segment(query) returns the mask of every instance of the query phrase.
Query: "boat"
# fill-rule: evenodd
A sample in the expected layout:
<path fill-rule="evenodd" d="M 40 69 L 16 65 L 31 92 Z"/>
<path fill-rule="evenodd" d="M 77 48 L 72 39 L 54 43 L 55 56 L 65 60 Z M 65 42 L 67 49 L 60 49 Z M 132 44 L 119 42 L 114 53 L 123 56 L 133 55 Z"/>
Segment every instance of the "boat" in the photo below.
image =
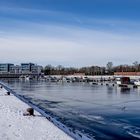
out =
<path fill-rule="evenodd" d="M 22 75 L 18 78 L 21 80 L 27 80 L 28 81 L 32 79 L 32 77 L 28 75 Z"/>
<path fill-rule="evenodd" d="M 131 85 L 130 78 L 131 77 L 118 77 L 120 78 L 116 78 L 116 84 L 121 87 L 128 87 L 128 85 Z"/>
<path fill-rule="evenodd" d="M 92 85 L 98 85 L 98 82 L 92 82 Z"/>
<path fill-rule="evenodd" d="M 134 83 L 135 86 L 140 86 L 140 80 L 135 80 Z"/>
<path fill-rule="evenodd" d="M 30 78 L 27 74 L 27 76 L 25 76 L 25 80 L 28 80 L 26 81 L 30 80 Z"/>
<path fill-rule="evenodd" d="M 116 78 L 115 84 L 116 83 L 117 85 L 121 85 L 121 78 Z"/>

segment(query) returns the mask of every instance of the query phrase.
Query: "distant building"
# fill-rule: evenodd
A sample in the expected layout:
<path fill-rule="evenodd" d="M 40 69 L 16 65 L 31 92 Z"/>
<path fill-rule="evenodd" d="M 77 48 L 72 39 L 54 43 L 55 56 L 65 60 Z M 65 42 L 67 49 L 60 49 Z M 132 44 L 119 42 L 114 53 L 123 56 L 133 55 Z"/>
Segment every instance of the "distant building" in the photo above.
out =
<path fill-rule="evenodd" d="M 2 63 L 4 64 L 0 64 L 0 73 L 10 73 L 11 72 L 14 65 L 15 64 L 6 63 Z"/>
<path fill-rule="evenodd" d="M 34 74 L 41 74 L 41 73 L 43 69 L 43 67 L 38 65 L 34 65 L 32 66 L 31 67 L 31 72 Z"/>
<path fill-rule="evenodd" d="M 21 63 L 21 71 L 24 75 L 25 73 L 28 74 L 32 73 L 32 67 L 36 65 L 32 63 Z"/>
<path fill-rule="evenodd" d="M 75 73 L 72 75 L 79 76 L 85 76 L 85 73 Z"/>
<path fill-rule="evenodd" d="M 21 66 L 17 65 L 16 66 L 12 66 L 11 69 L 10 73 L 15 74 L 21 74 Z"/>
<path fill-rule="evenodd" d="M 33 63 L 21 63 L 21 65 L 16 65 L 8 63 L 3 63 L 5 64 L 0 64 L 0 74 L 41 74 L 43 67 L 38 65 L 36 65 Z"/>
<path fill-rule="evenodd" d="M 140 72 L 115 72 L 114 75 L 117 76 L 140 76 Z"/>
<path fill-rule="evenodd" d="M 41 72 L 43 68 L 42 66 L 36 65 L 33 63 L 22 63 L 21 66 L 21 73 L 26 74 L 41 74 Z"/>

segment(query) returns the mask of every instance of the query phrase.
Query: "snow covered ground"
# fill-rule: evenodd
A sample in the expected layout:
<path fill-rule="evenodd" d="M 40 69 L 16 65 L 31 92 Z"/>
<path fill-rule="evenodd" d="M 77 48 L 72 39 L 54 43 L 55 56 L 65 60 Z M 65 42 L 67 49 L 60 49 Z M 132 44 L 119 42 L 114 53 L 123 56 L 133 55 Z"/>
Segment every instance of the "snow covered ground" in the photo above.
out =
<path fill-rule="evenodd" d="M 35 116 L 23 116 L 23 114 L 29 106 L 23 102 L 13 95 L 11 94 L 10 96 L 6 95 L 6 91 L 3 87 L 3 89 L 0 89 L 0 140 L 72 140 L 72 138 L 66 134 L 61 130 L 54 125 L 54 124 L 49 121 L 39 113 L 35 111 Z"/>

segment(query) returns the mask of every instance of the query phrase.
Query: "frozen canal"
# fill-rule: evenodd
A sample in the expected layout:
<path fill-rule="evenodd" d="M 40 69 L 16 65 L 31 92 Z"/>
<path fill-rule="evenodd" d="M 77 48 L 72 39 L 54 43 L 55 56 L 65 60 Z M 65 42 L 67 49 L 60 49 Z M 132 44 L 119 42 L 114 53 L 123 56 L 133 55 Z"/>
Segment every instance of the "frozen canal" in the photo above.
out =
<path fill-rule="evenodd" d="M 48 113 L 49 113 L 64 124 L 73 129 L 73 131 L 77 130 L 84 134 L 89 136 L 91 139 L 104 140 L 113 140 L 124 139 L 122 140 L 140 139 L 140 88 L 136 89 L 124 90 L 118 87 L 105 86 L 97 85 L 92 85 L 85 83 L 50 83 L 43 81 L 31 81 L 9 80 L 3 81 L 8 85 L 15 91 L 19 94 L 23 96 L 28 100 L 40 107 Z"/>

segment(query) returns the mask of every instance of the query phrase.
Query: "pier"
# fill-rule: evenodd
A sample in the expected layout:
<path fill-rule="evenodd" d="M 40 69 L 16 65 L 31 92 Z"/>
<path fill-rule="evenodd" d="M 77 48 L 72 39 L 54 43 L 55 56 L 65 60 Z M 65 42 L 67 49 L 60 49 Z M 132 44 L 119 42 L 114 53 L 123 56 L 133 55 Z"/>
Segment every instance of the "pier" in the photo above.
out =
<path fill-rule="evenodd" d="M 26 76 L 29 75 L 27 76 L 37 77 L 40 75 L 38 74 L 31 74 L 27 73 L 23 74 L 17 74 L 7 73 L 5 74 L 0 74 L 0 78 L 19 78 L 21 76 Z"/>

